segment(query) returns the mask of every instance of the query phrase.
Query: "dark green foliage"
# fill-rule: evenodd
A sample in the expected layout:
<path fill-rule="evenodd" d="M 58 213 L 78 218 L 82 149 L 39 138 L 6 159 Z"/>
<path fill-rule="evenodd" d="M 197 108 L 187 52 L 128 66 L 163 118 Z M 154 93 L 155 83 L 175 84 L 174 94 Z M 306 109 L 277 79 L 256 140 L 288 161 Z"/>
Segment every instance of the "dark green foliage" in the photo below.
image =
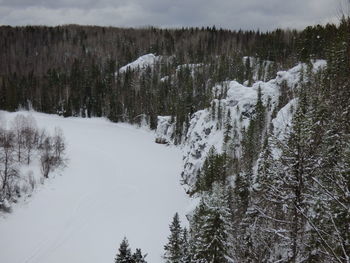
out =
<path fill-rule="evenodd" d="M 207 107 L 212 96 L 211 89 L 214 83 L 230 79 L 245 80 L 252 82 L 252 68 L 248 59 L 243 63 L 243 56 L 257 56 L 262 60 L 269 59 L 284 65 L 286 54 L 296 53 L 293 46 L 298 32 L 277 30 L 269 33 L 234 31 L 213 28 L 165 29 L 150 28 L 140 29 L 127 29 L 70 25 L 54 27 L 35 26 L 21 27 L 0 27 L 0 55 L 2 59 L 0 65 L 0 109 L 14 111 L 18 106 L 29 107 L 28 102 L 35 110 L 67 116 L 104 116 L 114 121 L 125 121 L 133 123 L 140 123 L 141 119 L 146 120 L 151 128 L 156 128 L 157 115 L 172 115 L 176 120 L 175 143 L 180 143 L 186 131 L 191 114 L 199 109 Z M 143 55 L 151 52 L 163 56 L 163 60 L 156 64 L 153 68 L 129 70 L 123 73 L 116 73 L 120 67 Z M 273 54 L 266 43 L 274 44 Z M 196 63 L 194 68 L 180 65 Z M 224 117 L 219 110 L 218 118 Z M 265 67 L 261 63 L 260 70 Z M 161 81 L 162 77 L 168 77 Z"/>
<path fill-rule="evenodd" d="M 129 244 L 127 238 L 126 240 L 126 236 L 121 243 L 119 248 L 118 253 L 115 259 L 115 263 L 134 263 L 131 253 L 131 249 L 129 248 Z"/>
<path fill-rule="evenodd" d="M 191 263 L 190 242 L 189 237 L 190 239 L 188 232 L 186 228 L 183 229 L 182 242 L 182 258 L 181 262 L 184 263 Z"/>
<path fill-rule="evenodd" d="M 147 261 L 145 259 L 147 255 L 143 255 L 141 249 L 137 248 L 135 252 L 135 253 L 132 254 L 128 241 L 126 237 L 123 239 L 118 250 L 118 252 L 115 259 L 115 263 L 147 263 Z"/>
<path fill-rule="evenodd" d="M 183 230 L 180 224 L 179 216 L 177 212 L 173 218 L 173 220 L 170 226 L 170 235 L 168 238 L 168 242 L 164 247 L 165 254 L 164 255 L 164 259 L 165 259 L 167 263 L 178 263 L 182 262 L 184 250 Z"/>
<path fill-rule="evenodd" d="M 261 89 L 259 86 L 258 93 L 257 102 L 255 106 L 255 113 L 252 117 L 246 132 L 243 134 L 243 138 L 242 145 L 243 151 L 242 162 L 244 167 L 243 168 L 249 178 L 252 171 L 253 166 L 257 159 L 261 149 L 262 141 L 266 131 L 266 110 L 264 104 L 263 106 Z M 248 179 L 251 180 L 251 178 Z"/>
<path fill-rule="evenodd" d="M 191 237 L 190 241 L 192 258 L 193 262 L 204 262 L 223 263 L 227 262 L 230 257 L 232 235 L 231 220 L 232 216 L 229 206 L 229 197 L 228 192 L 224 186 L 215 183 L 211 191 L 204 195 L 191 220 Z"/>
<path fill-rule="evenodd" d="M 198 179 L 197 179 L 195 188 L 194 192 L 204 192 L 210 190 L 214 182 L 219 182 L 225 185 L 227 174 L 227 163 L 228 161 L 226 153 L 218 154 L 213 146 L 209 151 L 207 158 L 206 158 L 202 169 Z"/>
<path fill-rule="evenodd" d="M 139 123 L 145 120 L 152 129 L 156 128 L 158 115 L 170 115 L 175 125 L 174 141 L 177 145 L 183 142 L 192 114 L 200 109 L 211 108 L 211 120 L 217 124 L 212 128 L 224 131 L 223 154 L 211 149 L 197 178 L 195 189 L 191 193 L 202 199 L 190 219 L 189 235 L 181 226 L 176 213 L 170 228 L 170 234 L 164 257 L 168 262 L 225 263 L 234 255 L 236 262 L 339 262 L 349 262 L 350 254 L 350 64 L 350 18 L 342 18 L 339 25 L 311 26 L 299 32 L 294 30 L 277 30 L 265 33 L 222 30 L 217 28 L 159 29 L 154 28 L 130 29 L 72 26 L 50 27 L 0 27 L 0 108 L 11 111 L 31 104 L 35 110 L 67 116 L 105 116 L 112 120 Z M 250 118 L 247 128 L 231 121 L 233 112 L 225 112 L 225 91 L 213 93 L 212 88 L 216 83 L 234 79 L 251 85 L 256 79 L 267 80 L 274 77 L 277 70 L 293 66 L 300 61 L 307 63 L 300 75 L 300 82 L 294 87 L 289 87 L 287 82 L 280 83 L 280 96 L 277 105 L 272 105 L 270 99 L 264 106 L 260 87 L 255 108 L 240 120 Z M 284 139 L 273 137 L 271 120 L 293 98 L 297 101 L 291 126 Z M 121 73 L 118 69 L 142 55 L 150 52 L 163 57 L 153 67 L 127 70 Z M 146 262 L 140 250 L 133 254 L 124 238 L 115 262 Z M 309 59 L 327 59 L 327 68 L 315 74 Z M 242 128 L 242 139 L 238 132 Z"/>
<path fill-rule="evenodd" d="M 350 66 L 350 32 L 349 19 L 343 19 L 339 26 L 311 27 L 301 33 L 306 42 L 299 47 L 300 55 L 308 62 L 302 69 L 299 82 L 293 87 L 288 87 L 287 83 L 280 83 L 280 97 L 277 105 L 271 105 L 269 99 L 267 105 L 262 104 L 260 89 L 254 111 L 250 117 L 250 124 L 243 132 L 242 149 L 243 153 L 235 169 L 225 164 L 226 179 L 233 175 L 235 185 L 229 192 L 229 202 L 230 220 L 223 225 L 230 225 L 233 246 L 225 245 L 234 256 L 237 262 L 291 262 L 295 263 L 308 262 L 348 262 L 350 257 L 350 226 L 349 221 L 350 197 L 350 124 Z M 219 154 L 209 153 L 199 177 L 201 202 L 196 209 L 191 220 L 191 240 L 190 244 L 193 262 L 213 262 L 214 251 L 210 251 L 207 236 L 220 236 L 211 231 L 215 229 L 220 232 L 220 221 L 209 207 L 214 207 L 209 198 L 220 180 L 213 180 L 220 169 L 215 167 L 215 157 Z M 297 106 L 291 107 L 293 118 L 283 138 L 275 138 L 268 122 L 271 118 L 267 114 L 275 109 L 272 118 L 276 117 L 277 112 L 294 97 Z M 230 121 L 231 113 L 228 113 L 224 122 L 224 151 L 228 158 L 235 158 L 236 152 L 232 146 L 235 130 Z M 309 58 L 327 58 L 327 68 L 315 73 Z M 212 120 L 219 121 L 217 112 Z M 211 239 L 221 252 L 220 245 Z M 223 235 L 216 240 L 224 240 Z M 299 38 L 298 45 L 303 42 Z M 246 74 L 242 79 L 250 77 Z M 226 262 L 222 257 L 219 261 Z M 226 206 L 220 203 L 221 208 Z"/>
<path fill-rule="evenodd" d="M 134 263 L 147 263 L 147 261 L 145 259 L 146 255 L 143 255 L 141 251 L 141 249 L 137 248 L 135 252 L 132 257 Z"/>

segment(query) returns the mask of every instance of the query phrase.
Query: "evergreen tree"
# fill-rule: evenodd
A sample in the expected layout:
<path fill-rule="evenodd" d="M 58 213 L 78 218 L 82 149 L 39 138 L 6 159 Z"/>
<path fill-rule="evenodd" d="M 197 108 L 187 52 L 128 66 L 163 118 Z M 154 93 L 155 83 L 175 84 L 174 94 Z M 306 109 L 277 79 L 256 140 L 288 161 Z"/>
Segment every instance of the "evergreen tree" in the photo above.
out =
<path fill-rule="evenodd" d="M 173 218 L 173 220 L 170 226 L 170 235 L 168 238 L 168 242 L 164 247 L 165 252 L 164 257 L 167 263 L 181 263 L 183 258 L 183 245 L 184 247 L 183 238 L 183 230 L 182 230 L 180 222 L 178 213 L 176 213 Z"/>
<path fill-rule="evenodd" d="M 232 122 L 231 113 L 230 109 L 228 109 L 226 118 L 224 128 L 224 147 L 225 151 L 227 151 L 229 142 L 232 140 L 232 127 L 233 129 Z"/>
<path fill-rule="evenodd" d="M 206 206 L 205 206 L 203 198 L 201 198 L 200 202 L 195 209 L 191 218 L 190 219 L 190 242 L 189 240 L 190 256 L 191 262 L 204 262 L 203 256 L 201 253 L 201 249 L 203 241 L 202 238 L 201 232 L 202 226 L 204 223 L 204 216 L 206 212 Z"/>
<path fill-rule="evenodd" d="M 279 161 L 273 158 L 271 148 L 271 140 L 265 138 L 263 150 L 259 158 L 257 178 L 255 182 L 251 199 L 252 200 L 243 220 L 244 230 L 243 238 L 239 239 L 237 245 L 239 249 L 240 258 L 244 259 L 248 262 L 267 262 L 270 260 L 277 261 L 285 253 L 284 239 L 280 237 L 283 236 L 288 225 L 287 221 L 284 216 L 283 207 L 283 200 L 280 192 L 283 181 L 280 177 L 281 166 Z"/>
<path fill-rule="evenodd" d="M 266 118 L 266 109 L 264 105 L 263 105 L 261 89 L 259 86 L 257 96 L 257 102 L 255 106 L 255 114 L 251 118 L 248 127 L 246 131 L 243 135 L 242 147 L 243 154 L 242 152 L 243 171 L 247 174 L 249 183 L 250 185 L 252 182 L 252 170 L 261 150 L 261 146 L 263 142 L 264 132 L 265 134 Z"/>
<path fill-rule="evenodd" d="M 141 249 L 137 248 L 135 252 L 132 257 L 133 261 L 133 263 L 147 263 L 147 261 L 145 259 L 147 255 L 143 255 L 141 251 Z"/>
<path fill-rule="evenodd" d="M 220 182 L 224 184 L 226 183 L 227 175 L 227 168 L 228 158 L 226 153 L 218 154 L 216 151 L 215 147 L 211 147 L 206 158 L 204 162 L 203 167 L 196 182 L 195 189 L 196 192 L 201 192 L 210 190 L 214 182 Z"/>
<path fill-rule="evenodd" d="M 181 263 L 191 263 L 190 245 L 189 237 L 188 233 L 187 228 L 185 228 L 183 229 L 182 244 L 182 256 Z"/>
<path fill-rule="evenodd" d="M 118 251 L 119 251 L 115 259 L 115 263 L 134 263 L 133 257 L 132 257 L 131 253 L 131 249 L 129 248 L 129 244 L 127 239 L 125 236 L 121 243 Z"/>
<path fill-rule="evenodd" d="M 232 228 L 231 221 L 231 211 L 228 202 L 229 198 L 226 187 L 219 184 L 215 183 L 212 190 L 206 195 L 204 197 L 195 213 L 190 226 L 195 228 L 191 230 L 192 236 L 191 242 L 192 244 L 192 258 L 194 262 L 223 263 L 228 262 L 231 257 Z"/>

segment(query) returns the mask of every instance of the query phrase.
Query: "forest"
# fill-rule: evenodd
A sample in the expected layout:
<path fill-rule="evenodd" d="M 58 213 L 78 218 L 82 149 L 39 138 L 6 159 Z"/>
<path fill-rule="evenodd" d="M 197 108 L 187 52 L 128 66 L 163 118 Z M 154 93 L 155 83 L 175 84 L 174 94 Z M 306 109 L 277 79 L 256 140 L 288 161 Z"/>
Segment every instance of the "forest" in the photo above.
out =
<path fill-rule="evenodd" d="M 290 67 L 298 61 L 313 58 L 324 58 L 326 54 L 325 49 L 330 46 L 339 29 L 333 25 L 310 27 L 301 32 L 293 30 L 276 30 L 272 32 L 234 31 L 212 28 L 159 29 L 155 28 L 134 29 L 112 28 L 68 25 L 55 27 L 36 26 L 18 27 L 0 26 L 0 104 L 1 109 L 13 111 L 20 106 L 24 108 L 31 107 L 37 111 L 60 114 L 66 116 L 104 116 L 113 121 L 124 121 L 136 124 L 141 121 L 140 116 L 146 115 L 151 128 L 155 129 L 158 115 L 170 115 L 177 119 L 177 140 L 186 132 L 182 130 L 182 124 L 189 121 L 190 114 L 209 105 L 211 97 L 211 88 L 215 83 L 235 78 L 240 82 L 247 80 L 253 82 L 250 61 L 242 62 L 242 56 L 253 56 L 261 59 L 256 62 L 260 78 L 265 80 L 273 77 L 279 69 Z M 154 67 L 142 71 L 135 69 L 119 73 L 118 68 L 149 52 L 161 57 Z M 189 64 L 201 64 L 192 72 L 189 67 L 180 67 Z M 263 61 L 271 61 L 267 68 Z"/>
<path fill-rule="evenodd" d="M 350 263 L 350 19 L 344 16 L 338 24 L 310 26 L 301 31 L 279 29 L 271 32 L 223 30 L 213 27 L 205 28 L 159 29 L 154 27 L 137 29 L 70 25 L 54 27 L 37 26 L 17 27 L 0 27 L 0 109 L 10 111 L 20 108 L 28 108 L 47 113 L 53 113 L 65 116 L 106 117 L 114 122 L 145 123 L 152 129 L 157 129 L 157 116 L 170 116 L 175 127 L 172 136 L 173 143 L 179 145 L 185 141 L 193 114 L 200 110 L 211 109 L 218 130 L 224 131 L 223 150 L 210 149 L 199 172 L 191 175 L 195 183 L 189 186 L 188 195 L 199 200 L 197 207 L 188 215 L 189 227 L 183 227 L 176 213 L 171 223 L 168 242 L 164 247 L 164 261 L 169 263 L 290 262 L 327 262 Z M 262 99 L 262 91 L 258 89 L 255 105 L 243 119 L 249 119 L 249 124 L 240 131 L 242 138 L 236 136 L 238 130 L 231 118 L 234 113 L 220 108 L 220 101 L 226 97 L 225 92 L 213 93 L 213 87 L 231 79 L 250 87 L 259 80 L 269 82 L 281 70 L 289 69 L 301 62 L 305 64 L 296 87 L 289 87 L 287 82 L 280 86 L 278 104 L 272 105 Z M 289 104 L 293 113 L 288 131 L 282 139 L 274 134 L 273 119 Z M 132 254 L 126 237 L 122 242 L 115 258 L 116 263 L 147 262 L 140 249 Z M 145 68 L 119 69 L 145 54 L 154 54 L 158 58 L 154 64 Z M 314 59 L 324 59 L 328 65 L 317 72 L 312 69 Z"/>

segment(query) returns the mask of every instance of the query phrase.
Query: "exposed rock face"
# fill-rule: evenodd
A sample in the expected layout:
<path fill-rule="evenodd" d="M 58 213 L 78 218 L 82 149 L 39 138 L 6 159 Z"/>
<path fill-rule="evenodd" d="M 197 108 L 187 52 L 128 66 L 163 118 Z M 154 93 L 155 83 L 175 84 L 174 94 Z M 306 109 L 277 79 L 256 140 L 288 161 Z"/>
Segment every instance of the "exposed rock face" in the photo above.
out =
<path fill-rule="evenodd" d="M 155 142 L 157 143 L 164 144 L 171 144 L 173 143 L 173 139 L 172 139 L 174 134 L 175 124 L 172 120 L 171 116 L 158 116 L 158 120 L 157 125 Z"/>
<path fill-rule="evenodd" d="M 276 137 L 281 137 L 289 128 L 295 106 L 297 102 L 294 98 L 278 111 L 273 120 L 271 115 L 277 106 L 282 87 L 292 91 L 298 88 L 300 84 L 301 72 L 306 70 L 306 65 L 300 64 L 287 71 L 282 71 L 278 72 L 276 78 L 266 82 L 260 81 L 255 82 L 250 88 L 235 81 L 228 81 L 213 87 L 213 96 L 220 99 L 213 99 L 210 107 L 196 112 L 192 115 L 186 135 L 181 146 L 183 150 L 184 169 L 182 173 L 182 179 L 184 184 L 191 188 L 195 183 L 197 174 L 200 170 L 208 153 L 213 146 L 219 153 L 223 151 L 223 144 L 225 128 L 225 124 L 228 120 L 228 111 L 230 111 L 230 124 L 233 128 L 235 149 L 235 153 L 238 158 L 241 154 L 241 148 L 242 132 L 248 127 L 250 119 L 255 113 L 255 107 L 257 100 L 259 87 L 262 95 L 262 101 L 267 110 L 266 127 L 271 127 L 273 132 Z M 175 123 L 171 121 L 171 116 L 159 116 L 156 137 L 156 142 L 169 144 L 173 143 L 174 131 Z M 316 71 L 322 68 L 327 64 L 323 61 L 318 60 L 313 62 L 313 70 Z"/>

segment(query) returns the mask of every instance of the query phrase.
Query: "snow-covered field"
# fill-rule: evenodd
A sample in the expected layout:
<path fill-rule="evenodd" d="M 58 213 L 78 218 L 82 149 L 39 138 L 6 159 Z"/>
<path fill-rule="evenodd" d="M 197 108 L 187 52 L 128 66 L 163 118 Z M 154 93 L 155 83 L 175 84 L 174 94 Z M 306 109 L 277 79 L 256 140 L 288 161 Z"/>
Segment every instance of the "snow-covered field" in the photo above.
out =
<path fill-rule="evenodd" d="M 15 205 L 12 213 L 0 217 L 0 263 L 7 263 L 84 263 L 99 263 L 112 262 L 122 239 L 126 235 L 133 250 L 139 247 L 148 254 L 147 259 L 149 263 L 162 262 L 161 254 L 169 232 L 168 226 L 176 210 L 183 215 L 189 201 L 179 183 L 182 164 L 181 151 L 174 147 L 154 144 L 154 133 L 123 124 L 114 124 L 103 119 L 64 118 L 52 115 L 32 113 L 38 122 L 38 126 L 50 130 L 57 126 L 62 127 L 67 143 L 68 166 L 61 175 L 44 182 L 27 201 Z M 7 119 L 12 119 L 15 114 L 0 112 Z"/>

